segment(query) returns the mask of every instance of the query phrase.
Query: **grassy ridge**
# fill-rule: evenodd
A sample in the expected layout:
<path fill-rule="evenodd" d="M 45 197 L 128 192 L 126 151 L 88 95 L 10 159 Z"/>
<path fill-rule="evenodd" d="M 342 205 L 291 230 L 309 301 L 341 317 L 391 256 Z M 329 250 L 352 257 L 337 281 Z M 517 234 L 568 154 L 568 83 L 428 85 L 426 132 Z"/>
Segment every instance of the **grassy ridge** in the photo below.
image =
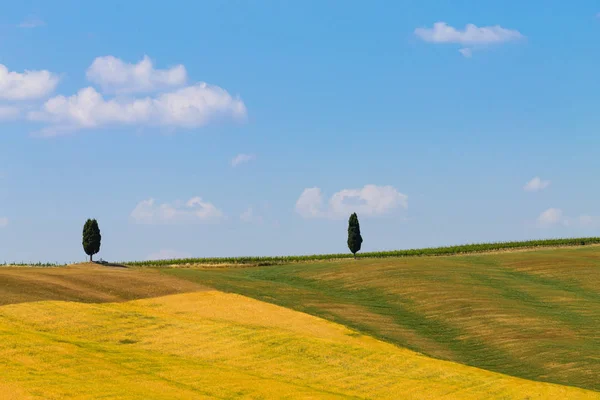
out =
<path fill-rule="evenodd" d="M 210 398 L 364 399 L 600 399 L 600 393 L 569 387 L 529 381 L 445 361 L 435 360 L 359 334 L 342 326 L 314 317 L 241 296 L 213 291 L 204 291 L 122 303 L 86 304 L 71 302 L 38 302 L 0 307 L 0 387 L 2 399 L 88 399 L 92 398 L 145 399 L 206 399 Z"/>
<path fill-rule="evenodd" d="M 422 256 L 437 256 L 484 252 L 525 248 L 556 247 L 578 246 L 592 244 L 600 244 L 600 237 L 591 237 L 587 238 L 570 238 L 504 242 L 473 244 L 440 247 L 389 251 L 360 253 L 359 258 L 417 257 Z M 336 259 L 346 259 L 353 258 L 353 254 L 345 253 L 343 254 L 330 254 L 295 256 L 267 257 L 230 257 L 196 258 L 123 262 L 122 264 L 133 266 L 163 266 L 193 264 L 238 264 L 243 265 L 247 264 L 263 266 L 308 261 L 318 261 Z"/>
<path fill-rule="evenodd" d="M 343 260 L 336 262 L 282 265 L 274 267 L 215 269 L 176 268 L 160 269 L 162 273 L 187 279 L 228 292 L 238 293 L 332 320 L 371 335 L 431 356 L 529 379 L 552 382 L 600 391 L 600 255 L 600 247 L 585 247 L 436 258 L 408 258 Z M 545 244 L 558 245 L 556 241 Z"/>

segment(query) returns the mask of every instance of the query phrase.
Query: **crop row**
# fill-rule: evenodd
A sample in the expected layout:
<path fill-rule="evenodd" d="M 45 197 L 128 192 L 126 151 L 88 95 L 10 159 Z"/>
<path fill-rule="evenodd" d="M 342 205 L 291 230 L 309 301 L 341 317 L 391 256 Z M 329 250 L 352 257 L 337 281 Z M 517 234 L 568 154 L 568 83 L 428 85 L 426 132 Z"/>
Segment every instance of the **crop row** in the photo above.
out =
<path fill-rule="evenodd" d="M 600 237 L 590 237 L 588 238 L 574 238 L 503 242 L 472 244 L 431 248 L 401 250 L 374 252 L 368 252 L 360 254 L 360 258 L 414 257 L 452 255 L 493 251 L 542 247 L 561 247 L 600 244 Z M 300 262 L 354 258 L 352 254 L 319 254 L 317 255 L 283 256 L 275 257 L 224 257 L 202 258 L 192 258 L 125 262 L 121 264 L 132 266 L 161 266 L 199 264 L 270 265 Z"/>

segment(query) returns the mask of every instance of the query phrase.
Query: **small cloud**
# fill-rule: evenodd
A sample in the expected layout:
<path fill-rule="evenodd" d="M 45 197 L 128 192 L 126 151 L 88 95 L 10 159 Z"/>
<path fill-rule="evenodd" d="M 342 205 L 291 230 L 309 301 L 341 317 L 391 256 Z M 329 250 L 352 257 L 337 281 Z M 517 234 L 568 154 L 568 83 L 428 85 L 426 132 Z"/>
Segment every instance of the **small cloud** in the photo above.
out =
<path fill-rule="evenodd" d="M 191 258 L 191 255 L 189 253 L 168 249 L 162 249 L 157 252 L 149 254 L 146 259 L 149 260 L 163 260 L 184 259 Z"/>
<path fill-rule="evenodd" d="M 324 207 L 321 189 L 316 187 L 305 189 L 296 203 L 296 212 L 305 218 L 336 218 L 345 217 L 354 212 L 364 215 L 371 216 L 383 215 L 399 207 L 404 208 L 408 208 L 408 196 L 404 195 L 391 186 L 387 186 L 365 185 L 362 189 L 345 189 L 333 194 L 329 200 L 327 207 Z"/>
<path fill-rule="evenodd" d="M 256 159 L 256 156 L 252 154 L 238 154 L 238 155 L 234 157 L 231 161 L 232 168 L 233 167 L 235 167 L 241 164 L 246 163 L 247 163 Z"/>
<path fill-rule="evenodd" d="M 519 31 L 504 28 L 498 25 L 483 27 L 478 27 L 473 24 L 467 24 L 464 30 L 460 30 L 453 27 L 444 22 L 436 22 L 432 28 L 419 28 L 415 29 L 415 34 L 424 41 L 434 43 L 454 43 L 467 45 L 501 43 L 520 39 L 524 37 Z"/>
<path fill-rule="evenodd" d="M 563 212 L 561 209 L 553 208 L 549 208 L 540 214 L 538 218 L 538 224 L 546 226 L 555 225 L 560 223 L 564 223 L 567 221 L 563 216 Z"/>
<path fill-rule="evenodd" d="M 591 228 L 600 227 L 600 216 L 585 215 L 581 215 L 577 217 L 570 217 L 565 215 L 561 209 L 554 208 L 550 208 L 540 214 L 537 220 L 538 224 L 543 227 L 549 227 L 559 225 L 580 228 Z"/>
<path fill-rule="evenodd" d="M 519 31 L 505 28 L 498 25 L 492 26 L 478 27 L 473 24 L 467 24 L 463 30 L 457 29 L 444 22 L 435 22 L 432 28 L 417 28 L 414 32 L 416 36 L 426 42 L 438 44 L 458 44 L 469 47 L 459 48 L 459 52 L 464 56 L 468 58 L 472 57 L 473 46 L 484 46 L 518 40 L 525 37 Z"/>
<path fill-rule="evenodd" d="M 18 28 L 31 29 L 41 27 L 46 25 L 44 21 L 37 17 L 29 17 L 16 26 L 20 27 Z"/>
<path fill-rule="evenodd" d="M 6 227 L 9 223 L 9 221 L 7 217 L 0 217 L 0 228 Z"/>
<path fill-rule="evenodd" d="M 173 224 L 196 223 L 215 221 L 221 219 L 225 214 L 211 203 L 203 201 L 201 197 L 193 197 L 184 203 L 177 201 L 173 203 L 167 203 L 157 204 L 155 200 L 151 198 L 138 203 L 130 215 L 134 222 L 141 224 Z"/>
<path fill-rule="evenodd" d="M 302 193 L 296 203 L 295 209 L 298 214 L 305 218 L 314 218 L 319 217 L 324 215 L 323 209 L 323 198 L 322 194 L 321 189 L 317 187 L 311 188 L 306 188 Z"/>
<path fill-rule="evenodd" d="M 459 49 L 459 51 L 463 56 L 467 58 L 471 58 L 472 56 L 472 49 L 468 48 L 461 48 L 463 49 Z"/>
<path fill-rule="evenodd" d="M 600 227 L 600 216 L 580 215 L 577 220 L 579 224 L 580 225 L 584 227 Z"/>
<path fill-rule="evenodd" d="M 240 220 L 245 223 L 247 223 L 262 224 L 263 220 L 262 216 L 256 214 L 252 207 L 248 207 L 240 216 Z"/>
<path fill-rule="evenodd" d="M 526 191 L 535 192 L 540 191 L 548 187 L 551 183 L 551 181 L 547 180 L 543 180 L 539 177 L 535 177 L 527 183 L 524 187 L 525 192 Z"/>

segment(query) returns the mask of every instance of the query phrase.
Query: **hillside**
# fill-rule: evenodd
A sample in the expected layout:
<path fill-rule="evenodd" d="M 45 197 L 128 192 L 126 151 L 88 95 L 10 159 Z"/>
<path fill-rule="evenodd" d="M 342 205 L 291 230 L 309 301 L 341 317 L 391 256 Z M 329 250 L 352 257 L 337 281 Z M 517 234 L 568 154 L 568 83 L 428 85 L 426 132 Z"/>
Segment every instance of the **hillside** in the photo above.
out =
<path fill-rule="evenodd" d="M 550 398 L 599 399 L 600 393 L 569 387 L 529 381 L 444 361 L 435 360 L 356 333 L 340 325 L 301 313 L 241 296 L 213 290 L 119 303 L 95 304 L 49 301 L 0 306 L 0 387 L 4 399 L 62 399 L 116 398 L 120 399 L 279 398 L 340 399 L 344 398 L 411 399 L 431 398 L 464 399 L 545 399 Z"/>
<path fill-rule="evenodd" d="M 179 277 L 228 292 L 234 292 L 335 321 L 376 337 L 439 359 L 444 359 L 524 378 L 600 390 L 600 294 L 600 248 L 595 246 L 496 254 L 425 258 L 368 259 L 246 268 L 218 269 L 162 269 L 165 275 Z"/>
<path fill-rule="evenodd" d="M 47 300 L 57 300 L 98 303 L 107 302 L 115 302 L 202 290 L 206 288 L 194 283 L 171 277 L 165 276 L 151 270 L 137 270 L 122 268 L 103 267 L 95 264 L 81 264 L 65 267 L 0 267 L 0 305 Z"/>

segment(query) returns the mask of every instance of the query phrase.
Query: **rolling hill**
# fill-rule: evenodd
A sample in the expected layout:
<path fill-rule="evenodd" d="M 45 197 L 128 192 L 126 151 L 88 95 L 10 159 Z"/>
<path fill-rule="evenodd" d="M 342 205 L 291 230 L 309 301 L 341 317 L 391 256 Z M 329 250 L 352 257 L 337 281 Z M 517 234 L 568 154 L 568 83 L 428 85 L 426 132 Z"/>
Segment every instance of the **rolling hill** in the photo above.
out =
<path fill-rule="evenodd" d="M 600 247 L 586 246 L 575 248 L 461 256 L 345 260 L 240 268 L 110 268 L 86 264 L 67 267 L 1 267 L 0 277 L 0 393 L 6 399 L 72 399 L 111 398 L 122 399 L 225 398 L 488 399 L 600 399 L 597 379 L 600 369 Z"/>
<path fill-rule="evenodd" d="M 457 362 L 524 378 L 600 390 L 600 251 L 600 246 L 585 246 L 575 248 L 478 255 L 415 258 L 368 259 L 249 268 L 213 269 L 163 269 L 164 274 L 180 277 L 225 291 L 237 293 L 321 317 L 353 328 L 361 332 L 433 357 Z"/>
<path fill-rule="evenodd" d="M 110 398 L 114 399 L 287 398 L 340 399 L 346 398 L 407 399 L 439 398 L 454 399 L 544 399 L 548 398 L 599 399 L 600 393 L 574 388 L 525 380 L 445 361 L 436 360 L 357 333 L 343 326 L 315 317 L 238 295 L 213 290 L 119 303 L 93 304 L 53 301 L 14 304 L 0 307 L 0 389 L 11 398 L 68 399 Z"/>

